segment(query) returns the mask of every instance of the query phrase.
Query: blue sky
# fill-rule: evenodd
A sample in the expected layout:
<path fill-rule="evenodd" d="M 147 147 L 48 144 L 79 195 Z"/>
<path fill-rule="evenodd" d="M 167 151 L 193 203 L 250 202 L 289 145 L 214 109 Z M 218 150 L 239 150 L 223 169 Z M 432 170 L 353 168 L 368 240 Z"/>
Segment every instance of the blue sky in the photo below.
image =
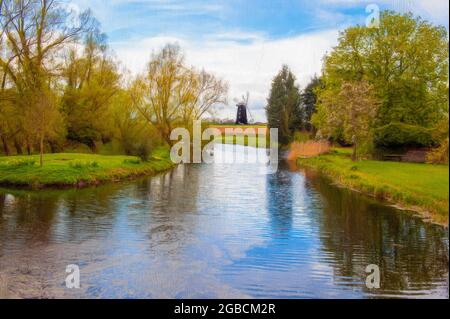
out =
<path fill-rule="evenodd" d="M 234 117 L 235 109 L 232 100 L 247 91 L 251 92 L 253 112 L 257 120 L 265 120 L 263 109 L 270 85 L 270 81 L 282 64 L 287 63 L 297 76 L 300 85 L 305 86 L 311 76 L 321 71 L 321 59 L 336 43 L 338 32 L 349 25 L 364 24 L 367 16 L 366 7 L 370 4 L 377 4 L 381 10 L 392 9 L 398 11 L 410 11 L 435 23 L 444 25 L 448 28 L 448 0 L 383 0 L 379 1 L 337 0 L 214 0 L 208 1 L 188 0 L 72 0 L 75 9 L 91 8 L 107 34 L 112 48 L 125 67 L 135 73 L 142 71 L 152 52 L 158 49 L 168 42 L 178 42 L 184 50 L 188 62 L 196 67 L 205 69 L 228 81 L 230 85 L 230 105 L 221 109 L 218 114 L 223 117 Z"/>

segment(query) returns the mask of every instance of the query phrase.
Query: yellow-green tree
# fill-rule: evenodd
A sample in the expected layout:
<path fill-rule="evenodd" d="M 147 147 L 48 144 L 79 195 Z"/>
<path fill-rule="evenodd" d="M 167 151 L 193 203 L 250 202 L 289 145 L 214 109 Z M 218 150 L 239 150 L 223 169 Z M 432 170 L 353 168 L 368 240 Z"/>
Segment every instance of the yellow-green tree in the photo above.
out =
<path fill-rule="evenodd" d="M 57 106 L 57 97 L 56 93 L 58 82 L 57 78 L 60 68 L 59 62 L 62 50 L 69 44 L 77 41 L 79 37 L 91 27 L 91 17 L 89 12 L 82 13 L 75 19 L 74 14 L 64 9 L 61 1 L 51 0 L 3 0 L 2 5 L 2 15 L 0 21 L 0 25 L 5 41 L 4 45 L 7 50 L 0 59 L 0 64 L 9 87 L 15 88 L 17 98 L 14 103 L 24 117 L 23 132 L 28 135 L 27 139 L 32 139 L 39 144 L 41 160 L 43 166 L 44 140 L 55 133 L 55 127 L 60 121 L 60 116 Z"/>
<path fill-rule="evenodd" d="M 319 100 L 339 93 L 343 83 L 365 81 L 373 87 L 374 93 L 381 102 L 374 125 L 379 128 L 394 123 L 406 124 L 410 127 L 425 128 L 431 128 L 442 118 L 448 103 L 448 35 L 445 27 L 435 26 L 420 18 L 415 18 L 410 14 L 399 14 L 394 12 L 386 11 L 381 14 L 380 24 L 378 28 L 369 28 L 361 26 L 351 27 L 340 34 L 338 45 L 325 57 L 323 80 L 323 87 L 319 92 Z M 333 138 L 340 138 L 335 134 L 341 134 L 343 130 L 335 130 Z M 326 117 L 327 113 L 315 117 Z M 324 131 L 326 127 L 318 127 Z"/>
<path fill-rule="evenodd" d="M 373 123 L 377 114 L 380 103 L 375 96 L 372 86 L 364 81 L 351 83 L 351 82 L 344 83 L 337 94 L 330 94 L 322 95 L 319 101 L 319 110 L 317 115 L 313 116 L 313 124 L 323 129 L 318 134 L 329 136 L 341 129 L 342 135 L 346 142 L 353 144 L 353 150 L 352 159 L 356 161 L 358 148 L 371 142 Z"/>
<path fill-rule="evenodd" d="M 65 86 L 62 101 L 62 108 L 66 116 L 68 133 L 68 138 L 88 145 L 94 151 L 96 151 L 98 142 L 108 140 L 112 134 L 112 118 L 111 107 L 114 97 L 120 89 L 120 83 L 121 76 L 117 69 L 117 63 L 112 59 L 108 53 L 104 35 L 97 31 L 89 33 L 85 41 L 84 51 L 80 56 L 75 49 L 70 50 L 67 56 L 64 71 Z"/>
<path fill-rule="evenodd" d="M 145 75 L 138 78 L 135 85 L 143 95 L 136 97 L 137 107 L 144 118 L 158 129 L 162 137 L 169 145 L 173 143 L 170 139 L 172 129 L 178 127 L 192 128 L 192 120 L 197 120 L 212 110 L 215 105 L 225 103 L 228 86 L 215 76 L 204 71 L 200 72 L 191 67 L 186 66 L 182 52 L 178 46 L 169 44 L 152 57 Z"/>

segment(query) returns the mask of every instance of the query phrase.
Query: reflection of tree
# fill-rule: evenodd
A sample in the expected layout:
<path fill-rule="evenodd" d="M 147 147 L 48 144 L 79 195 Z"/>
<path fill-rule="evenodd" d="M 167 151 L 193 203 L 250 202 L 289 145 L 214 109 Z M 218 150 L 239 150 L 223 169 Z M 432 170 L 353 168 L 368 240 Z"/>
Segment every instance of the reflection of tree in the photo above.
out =
<path fill-rule="evenodd" d="M 333 264 L 336 278 L 352 277 L 356 280 L 361 280 L 364 276 L 365 267 L 370 264 L 375 264 L 381 267 L 382 291 L 403 291 L 407 289 L 419 290 L 424 289 L 432 289 L 436 279 L 446 280 L 448 273 L 448 233 L 441 227 L 424 223 L 418 219 L 379 204 L 359 194 L 332 186 L 321 178 L 313 178 L 312 182 L 325 200 L 325 205 L 322 216 L 318 219 L 322 232 L 328 236 L 321 236 L 323 243 L 323 248 L 327 254 L 333 254 L 335 260 Z M 415 283 L 413 288 L 410 283 Z"/>
<path fill-rule="evenodd" d="M 114 194 L 119 190 L 117 185 L 106 185 L 96 188 L 90 188 L 79 190 L 64 190 L 60 191 L 54 190 L 32 191 L 3 191 L 0 200 L 0 212 L 7 213 L 9 217 L 7 223 L 2 231 L 1 236 L 5 238 L 15 238 L 18 234 L 29 243 L 47 243 L 56 232 L 59 239 L 73 240 L 82 239 L 88 232 L 98 233 L 100 229 L 104 229 L 108 227 L 99 227 L 94 219 L 99 219 L 110 224 L 114 222 L 113 218 L 101 218 L 106 214 L 112 215 L 114 211 L 113 202 Z M 5 199 L 9 197 L 8 205 L 4 205 Z"/>
<path fill-rule="evenodd" d="M 147 222 L 149 228 L 148 230 L 152 247 L 160 245 L 167 245 L 184 243 L 190 237 L 189 235 L 195 228 L 195 217 L 197 209 L 197 205 L 200 174 L 196 171 L 200 168 L 195 165 L 179 165 L 178 167 L 165 174 L 154 177 L 139 184 L 138 191 L 139 195 L 142 199 L 146 198 L 150 201 L 149 206 L 151 213 Z M 175 245 L 175 248 L 181 246 Z"/>
<path fill-rule="evenodd" d="M 267 175 L 267 199 L 268 211 L 270 215 L 272 230 L 278 235 L 288 234 L 292 228 L 293 218 L 293 199 L 292 174 L 287 170 L 281 167 L 275 174 Z"/>
<path fill-rule="evenodd" d="M 52 226 L 57 203 L 55 200 L 48 200 L 44 198 L 40 198 L 29 195 L 20 196 L 20 197 L 11 195 L 9 198 L 6 194 L 2 194 L 3 202 L 4 204 L 8 198 L 8 205 L 3 205 L 0 209 L 9 216 L 1 235 L 3 238 L 0 240 L 5 240 L 11 236 L 14 237 L 16 232 L 20 232 L 27 243 L 42 242 L 46 242 L 50 239 Z"/>

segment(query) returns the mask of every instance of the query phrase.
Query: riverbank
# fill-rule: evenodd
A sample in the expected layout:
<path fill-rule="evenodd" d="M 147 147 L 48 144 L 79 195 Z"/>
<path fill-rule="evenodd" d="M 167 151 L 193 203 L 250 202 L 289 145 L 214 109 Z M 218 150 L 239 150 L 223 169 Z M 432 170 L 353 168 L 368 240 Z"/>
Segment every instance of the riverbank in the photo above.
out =
<path fill-rule="evenodd" d="M 388 202 L 402 209 L 409 210 L 419 213 L 425 218 L 442 225 L 448 225 L 449 185 L 449 167 L 441 165 L 415 164 L 409 163 L 368 161 L 352 162 L 348 150 L 335 150 L 333 153 L 312 158 L 304 159 L 298 159 L 298 165 L 316 170 L 330 178 L 337 184 L 366 194 Z"/>
<path fill-rule="evenodd" d="M 170 159 L 168 149 L 161 148 L 154 151 L 149 161 L 145 162 L 136 157 L 128 156 L 108 156 L 88 154 L 46 154 L 44 157 L 44 166 L 39 168 L 39 156 L 26 156 L 0 157 L 0 185 L 7 187 L 14 187 L 38 189 L 44 188 L 67 187 L 83 187 L 91 185 L 96 185 L 108 182 L 114 182 L 146 175 L 150 175 L 165 171 L 174 166 Z"/>

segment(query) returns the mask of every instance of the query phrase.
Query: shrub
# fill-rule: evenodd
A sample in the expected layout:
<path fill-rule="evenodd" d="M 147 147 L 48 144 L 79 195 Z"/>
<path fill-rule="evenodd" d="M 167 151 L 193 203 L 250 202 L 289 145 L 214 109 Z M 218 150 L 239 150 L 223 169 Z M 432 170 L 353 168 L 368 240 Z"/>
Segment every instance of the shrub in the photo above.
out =
<path fill-rule="evenodd" d="M 98 168 L 100 165 L 95 161 L 89 161 L 75 160 L 70 162 L 69 166 L 76 169 L 89 168 Z"/>
<path fill-rule="evenodd" d="M 391 123 L 391 124 L 375 129 L 374 140 L 375 145 L 380 148 L 397 148 L 406 146 L 411 147 L 429 147 L 434 145 L 433 130 L 418 126 L 410 125 L 402 123 Z"/>
<path fill-rule="evenodd" d="M 33 166 L 36 164 L 36 160 L 30 159 L 14 159 L 16 160 L 11 160 L 4 163 L 6 166 L 13 167 L 17 167 L 15 168 L 22 167 Z"/>
<path fill-rule="evenodd" d="M 435 149 L 428 153 L 427 158 L 427 162 L 431 164 L 448 164 L 449 162 L 449 138 L 447 138 L 442 144 L 440 147 Z"/>

